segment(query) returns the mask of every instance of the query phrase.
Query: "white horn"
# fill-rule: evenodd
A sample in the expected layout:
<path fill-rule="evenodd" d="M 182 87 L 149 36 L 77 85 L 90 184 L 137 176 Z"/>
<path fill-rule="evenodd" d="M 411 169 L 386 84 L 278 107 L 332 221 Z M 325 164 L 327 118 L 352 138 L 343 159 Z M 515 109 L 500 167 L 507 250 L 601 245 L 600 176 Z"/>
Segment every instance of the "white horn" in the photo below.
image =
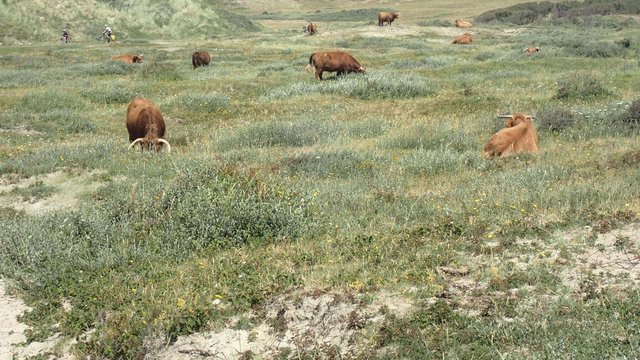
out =
<path fill-rule="evenodd" d="M 171 146 L 168 141 L 167 141 L 163 139 L 158 139 L 158 142 L 161 143 L 166 144 L 167 148 L 167 152 L 170 153 L 171 151 Z"/>
<path fill-rule="evenodd" d="M 135 140 L 130 144 L 130 145 L 128 149 L 129 150 L 133 148 L 137 143 L 143 141 L 143 138 L 139 138 Z"/>

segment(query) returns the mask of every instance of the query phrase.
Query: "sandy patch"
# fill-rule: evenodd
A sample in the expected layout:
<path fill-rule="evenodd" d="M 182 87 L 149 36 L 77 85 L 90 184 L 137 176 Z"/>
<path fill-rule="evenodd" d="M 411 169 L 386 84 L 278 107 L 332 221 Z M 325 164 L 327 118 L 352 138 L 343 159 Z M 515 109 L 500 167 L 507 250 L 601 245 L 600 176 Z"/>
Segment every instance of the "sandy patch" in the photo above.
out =
<path fill-rule="evenodd" d="M 13 128 L 7 129 L 0 129 L 0 135 L 6 135 L 4 134 L 12 135 L 27 136 L 44 135 L 45 133 L 33 130 L 29 130 L 25 128 L 27 127 L 22 126 L 18 126 Z"/>
<path fill-rule="evenodd" d="M 640 283 L 640 223 L 636 223 L 602 234 L 597 234 L 594 242 L 581 253 L 575 256 L 572 266 L 567 266 L 561 273 L 561 277 L 564 284 L 575 291 L 584 292 L 586 286 L 597 292 L 606 287 L 616 287 L 626 285 L 637 287 Z M 569 241 L 595 236 L 591 228 L 586 228 L 581 232 L 569 232 L 564 238 Z"/>
<path fill-rule="evenodd" d="M 50 211 L 62 209 L 71 208 L 77 205 L 79 201 L 79 197 L 85 194 L 93 192 L 106 184 L 94 181 L 94 176 L 104 174 L 104 170 L 95 170 L 85 173 L 78 169 L 72 169 L 63 171 L 62 170 L 51 173 L 18 180 L 7 176 L 0 177 L 0 207 L 9 207 L 19 211 L 24 211 L 28 214 L 33 215 L 41 214 Z M 12 192 L 15 189 L 24 189 L 37 184 L 41 184 L 54 187 L 55 193 L 45 198 L 32 201 Z"/>
<path fill-rule="evenodd" d="M 29 328 L 18 321 L 18 317 L 31 309 L 27 306 L 19 299 L 6 293 L 4 281 L 0 279 L 0 360 L 20 360 L 35 357 L 70 360 L 75 358 L 69 352 L 72 342 L 62 342 L 58 335 L 55 335 L 43 342 L 35 342 L 25 345 L 26 338 L 25 331 Z"/>
<path fill-rule="evenodd" d="M 0 328 L 0 360 L 13 360 L 17 344 L 27 341 L 24 333 L 29 328 L 18 321 L 18 317 L 23 313 L 29 309 L 22 301 L 5 293 L 5 283 L 0 279 L 0 324 L 3 324 Z"/>
<path fill-rule="evenodd" d="M 250 354 L 259 355 L 265 358 L 272 358 L 284 350 L 292 354 L 308 354 L 315 349 L 323 353 L 332 348 L 343 357 L 355 356 L 365 349 L 368 341 L 372 338 L 370 331 L 385 318 L 386 310 L 401 318 L 409 312 L 412 305 L 409 300 L 401 296 L 383 293 L 376 294 L 371 302 L 365 301 L 363 295 L 316 291 L 296 291 L 276 298 L 264 307 L 261 318 L 259 311 L 248 316 L 254 319 L 263 319 L 255 326 L 248 330 L 235 330 L 233 324 L 221 331 L 204 333 L 181 337 L 172 345 L 148 357 L 155 359 L 198 359 L 205 357 L 216 359 L 239 359 Z"/>

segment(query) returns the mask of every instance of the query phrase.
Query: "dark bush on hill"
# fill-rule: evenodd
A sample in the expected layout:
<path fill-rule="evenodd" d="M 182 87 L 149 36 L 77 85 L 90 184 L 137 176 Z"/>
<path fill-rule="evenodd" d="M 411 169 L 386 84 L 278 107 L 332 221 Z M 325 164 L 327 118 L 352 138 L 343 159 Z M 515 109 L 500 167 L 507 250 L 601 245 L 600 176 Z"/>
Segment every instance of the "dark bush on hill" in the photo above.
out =
<path fill-rule="evenodd" d="M 640 14 L 640 1 L 634 0 L 619 0 L 615 1 L 605 0 L 588 0 L 584 1 L 572 1 L 557 3 L 552 3 L 548 1 L 523 3 L 500 9 L 492 10 L 479 15 L 476 19 L 477 22 L 490 23 L 509 23 L 519 25 L 527 24 L 547 19 L 557 22 L 558 19 L 565 19 L 571 21 L 577 17 L 587 17 L 595 15 L 610 15 L 619 14 L 636 15 Z"/>

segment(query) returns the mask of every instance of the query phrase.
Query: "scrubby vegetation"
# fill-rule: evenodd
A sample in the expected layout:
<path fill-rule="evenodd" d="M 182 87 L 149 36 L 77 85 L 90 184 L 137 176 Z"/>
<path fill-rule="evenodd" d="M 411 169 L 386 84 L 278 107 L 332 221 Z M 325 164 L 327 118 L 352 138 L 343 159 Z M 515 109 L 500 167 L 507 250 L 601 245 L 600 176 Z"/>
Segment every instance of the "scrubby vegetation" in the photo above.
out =
<path fill-rule="evenodd" d="M 608 0 L 588 0 L 586 1 L 572 1 L 552 2 L 548 1 L 523 3 L 504 8 L 488 11 L 478 16 L 476 20 L 480 22 L 488 22 L 509 23 L 522 25 L 544 20 L 552 21 L 557 24 L 559 21 L 570 22 L 576 21 L 577 18 L 594 16 L 595 15 L 612 15 L 617 14 L 636 15 L 640 15 L 640 3 L 634 0 L 623 0 L 612 2 Z"/>
<path fill-rule="evenodd" d="M 277 354 L 294 358 L 506 358 L 635 357 L 640 341 L 637 326 L 639 297 L 636 267 L 605 268 L 636 257 L 640 250 L 627 233 L 603 243 L 607 232 L 637 222 L 640 209 L 638 130 L 640 75 L 636 44 L 640 31 L 631 27 L 618 32 L 625 20 L 603 16 L 598 24 L 615 23 L 616 27 L 597 26 L 586 31 L 597 35 L 579 44 L 583 24 L 545 22 L 506 30 L 501 21 L 519 21 L 508 16 L 476 25 L 480 35 L 471 47 L 452 47 L 450 13 L 425 1 L 398 4 L 399 12 L 414 11 L 390 27 L 378 28 L 374 9 L 358 9 L 362 2 L 279 2 L 282 8 L 265 12 L 265 2 L 158 2 L 137 26 L 123 24 L 150 2 L 102 1 L 70 10 L 69 17 L 91 30 L 110 14 L 116 14 L 129 39 L 118 44 L 102 44 L 88 35 L 71 44 L 51 44 L 46 35 L 27 31 L 20 14 L 6 22 L 8 41 L 43 41 L 32 46 L 0 46 L 0 276 L 33 310 L 21 318 L 31 327 L 27 341 L 43 340 L 52 335 L 79 341 L 72 350 L 81 357 L 101 359 L 154 357 L 161 348 L 188 334 L 225 329 L 249 332 L 252 344 L 260 322 L 271 318 L 264 307 L 285 294 L 334 292 L 340 295 L 330 308 L 347 300 L 360 307 L 386 299 L 375 311 L 376 322 L 352 312 L 345 325 L 356 334 L 349 350 L 312 341 Z M 152 99 L 164 112 L 171 154 L 127 151 L 126 105 L 134 95 Z M 495 110 L 535 114 L 541 152 L 487 160 L 481 157 L 482 147 L 503 124 Z M 326 75 L 322 82 L 303 70 L 311 52 L 326 48 L 346 49 L 367 68 L 367 74 Z M 307 37 L 291 24 L 306 17 L 325 20 L 326 33 Z M 196 48 L 211 52 L 211 65 L 193 70 L 189 57 Z M 124 64 L 109 60 L 115 54 L 144 52 L 143 64 Z M 266 325 L 272 333 L 286 334 L 289 313 Z M 1 6 L 24 15 L 33 1 L 7 1 Z M 460 13 L 484 10 L 489 2 L 461 1 Z M 43 24 L 60 21 L 54 6 L 43 10 Z M 172 32 L 178 40 L 147 35 L 157 30 Z M 404 314 L 393 309 L 402 298 L 412 305 Z M 178 23 L 182 17 L 194 17 L 183 25 L 206 24 L 186 31 Z M 529 57 L 522 48 L 538 44 L 543 50 Z M 537 9 L 561 4 L 520 5 L 538 14 Z M 564 4 L 569 7 L 602 4 L 587 1 Z"/>

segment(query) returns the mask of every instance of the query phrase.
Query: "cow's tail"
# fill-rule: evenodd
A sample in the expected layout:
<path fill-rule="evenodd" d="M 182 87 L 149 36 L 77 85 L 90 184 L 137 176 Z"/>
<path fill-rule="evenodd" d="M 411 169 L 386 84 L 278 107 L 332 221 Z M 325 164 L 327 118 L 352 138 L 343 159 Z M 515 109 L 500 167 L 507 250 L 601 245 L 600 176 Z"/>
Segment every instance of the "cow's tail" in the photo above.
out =
<path fill-rule="evenodd" d="M 309 64 L 305 67 L 305 71 L 311 73 L 313 73 L 315 68 L 315 64 L 314 55 L 316 54 L 312 54 L 309 59 Z"/>

